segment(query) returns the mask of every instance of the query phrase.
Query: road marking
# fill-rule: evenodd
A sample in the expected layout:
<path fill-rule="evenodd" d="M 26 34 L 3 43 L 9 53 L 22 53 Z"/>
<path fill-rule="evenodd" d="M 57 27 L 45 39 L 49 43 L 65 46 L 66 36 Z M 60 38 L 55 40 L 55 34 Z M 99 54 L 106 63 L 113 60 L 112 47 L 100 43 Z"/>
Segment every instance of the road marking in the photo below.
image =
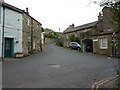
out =
<path fill-rule="evenodd" d="M 48 64 L 52 67 L 55 68 L 60 68 L 61 65 L 57 64 Z"/>
<path fill-rule="evenodd" d="M 120 76 L 120 75 L 116 75 L 118 76 L 110 77 L 109 77 L 105 79 L 101 80 L 97 82 L 92 85 L 92 90 L 98 90 L 98 89 L 100 86 L 101 85 L 110 81 Z"/>

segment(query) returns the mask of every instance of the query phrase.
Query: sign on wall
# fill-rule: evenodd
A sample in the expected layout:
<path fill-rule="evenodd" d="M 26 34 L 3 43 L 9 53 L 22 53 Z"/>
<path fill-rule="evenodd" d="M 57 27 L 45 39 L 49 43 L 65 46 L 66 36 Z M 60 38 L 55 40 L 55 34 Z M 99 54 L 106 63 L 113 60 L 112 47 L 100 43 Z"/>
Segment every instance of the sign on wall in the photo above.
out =
<path fill-rule="evenodd" d="M 97 42 L 98 40 L 99 39 L 94 39 L 93 42 Z"/>

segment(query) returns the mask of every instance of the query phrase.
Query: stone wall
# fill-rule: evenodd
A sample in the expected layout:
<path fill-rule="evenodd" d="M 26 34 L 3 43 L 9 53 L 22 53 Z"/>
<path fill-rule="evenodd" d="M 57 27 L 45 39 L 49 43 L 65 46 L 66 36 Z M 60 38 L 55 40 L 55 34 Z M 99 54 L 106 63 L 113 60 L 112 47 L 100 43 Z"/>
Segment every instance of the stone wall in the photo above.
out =
<path fill-rule="evenodd" d="M 81 44 L 84 39 L 92 39 L 92 35 L 94 30 L 93 28 L 88 28 L 83 30 L 77 31 L 77 35 L 80 39 L 80 42 Z"/>
<path fill-rule="evenodd" d="M 70 43 L 69 36 L 71 35 L 75 35 L 75 36 L 79 37 L 80 40 L 80 44 L 82 44 L 82 41 L 86 39 L 92 39 L 92 34 L 94 33 L 94 29 L 92 28 L 86 28 L 88 29 L 79 30 L 74 32 L 64 33 L 62 37 L 63 37 L 64 41 L 63 39 L 63 45 L 64 47 L 68 47 L 69 43 Z"/>
<path fill-rule="evenodd" d="M 93 36 L 93 48 L 94 46 L 93 51 L 94 53 L 108 56 L 112 56 L 112 35 L 110 34 L 108 35 L 103 35 L 97 36 Z M 108 48 L 106 49 L 100 49 L 100 39 L 102 38 L 107 38 Z"/>
<path fill-rule="evenodd" d="M 115 27 L 116 22 L 114 20 L 114 14 L 112 9 L 110 8 L 105 8 L 102 10 L 103 14 L 103 22 L 102 20 L 103 25 L 100 27 L 103 27 L 103 30 L 108 29 L 114 29 Z"/>
<path fill-rule="evenodd" d="M 42 46 L 43 48 L 41 41 L 41 24 L 34 19 L 30 16 L 28 14 L 24 13 L 23 16 L 23 44 L 22 42 L 23 46 L 23 55 L 25 56 L 31 54 L 36 53 L 40 51 L 42 51 Z"/>
<path fill-rule="evenodd" d="M 103 14 L 102 19 L 100 20 L 96 27 L 96 31 L 99 31 L 95 34 L 98 36 L 93 36 L 93 40 L 97 40 L 98 38 L 98 43 L 97 41 L 93 42 L 93 49 L 94 53 L 103 54 L 109 56 L 114 56 L 112 54 L 113 52 L 112 47 L 111 43 L 112 45 L 112 34 L 114 31 L 116 25 L 116 21 L 115 23 L 113 13 L 111 8 L 105 8 L 102 10 Z M 99 39 L 103 37 L 106 37 L 108 40 L 108 49 L 100 49 L 99 43 L 100 45 L 99 40 Z M 107 35 L 104 33 L 110 33 L 111 31 L 111 34 L 107 34 Z"/>
<path fill-rule="evenodd" d="M 80 43 L 83 47 L 84 46 L 83 41 L 83 40 L 88 39 L 92 41 L 93 41 L 93 52 L 99 54 L 110 56 L 112 56 L 113 52 L 112 41 L 112 33 L 114 32 L 114 28 L 115 28 L 117 23 L 114 20 L 114 13 L 113 13 L 111 8 L 105 8 L 102 10 L 102 14 L 100 13 L 98 17 L 98 22 L 94 25 L 96 26 L 85 28 L 82 30 L 78 30 L 74 31 L 74 28 L 70 30 L 69 29 L 69 28 L 65 30 L 62 37 L 63 39 L 63 46 L 66 47 L 67 47 L 70 42 L 69 37 L 71 35 L 78 35 L 76 36 L 80 38 Z M 100 39 L 103 38 L 107 38 L 108 48 L 106 49 L 101 49 L 100 46 Z M 120 57 L 120 47 L 117 47 L 116 54 L 117 57 Z M 71 32 L 66 32 L 69 31 Z"/>
<path fill-rule="evenodd" d="M 33 44 L 33 52 L 36 53 L 42 50 L 42 46 L 41 37 L 41 25 L 37 22 L 34 20 L 33 21 L 33 32 L 32 30 L 33 36 L 33 42 L 32 40 Z"/>
<path fill-rule="evenodd" d="M 52 38 L 45 38 L 45 44 L 54 43 L 56 43 L 56 39 Z"/>
<path fill-rule="evenodd" d="M 31 29 L 32 25 L 31 24 L 32 20 L 31 19 L 28 15 L 24 13 L 23 16 L 23 34 L 22 38 L 23 50 L 23 55 L 28 55 L 31 51 Z"/>

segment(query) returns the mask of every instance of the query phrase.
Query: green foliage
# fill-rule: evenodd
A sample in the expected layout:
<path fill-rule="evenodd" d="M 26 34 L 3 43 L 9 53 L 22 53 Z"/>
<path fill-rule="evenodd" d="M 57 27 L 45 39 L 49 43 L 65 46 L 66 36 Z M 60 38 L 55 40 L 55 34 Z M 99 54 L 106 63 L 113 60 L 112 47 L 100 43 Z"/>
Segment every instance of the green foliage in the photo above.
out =
<path fill-rule="evenodd" d="M 63 43 L 62 42 L 58 42 L 58 43 L 55 44 L 62 47 L 63 47 Z"/>
<path fill-rule="evenodd" d="M 114 65 L 115 71 L 118 76 L 120 74 L 119 67 L 118 65 Z"/>
<path fill-rule="evenodd" d="M 75 35 L 71 35 L 69 38 L 71 42 L 78 42 L 79 44 L 80 40 L 77 36 L 76 38 Z"/>
<path fill-rule="evenodd" d="M 51 29 L 46 28 L 42 30 L 46 33 L 43 35 L 48 38 L 58 38 L 59 36 L 59 32 L 56 32 Z"/>
<path fill-rule="evenodd" d="M 120 72 L 119 67 L 120 69 L 119 65 L 114 65 L 115 70 L 114 73 L 115 71 L 117 75 L 120 75 Z M 120 87 L 120 83 L 119 78 L 116 82 L 116 86 Z"/>
<path fill-rule="evenodd" d="M 45 33 L 44 36 L 48 38 L 58 38 L 59 37 L 59 33 L 57 32 L 48 32 L 50 33 Z"/>
<path fill-rule="evenodd" d="M 110 0 L 103 0 L 100 2 L 100 6 L 105 7 L 112 8 L 112 10 L 114 14 L 114 20 L 118 22 L 119 24 L 120 22 L 120 1 L 115 3 Z"/>
<path fill-rule="evenodd" d="M 56 46 L 57 45 L 63 47 L 63 39 L 64 38 L 61 37 L 57 38 Z"/>
<path fill-rule="evenodd" d="M 100 3 L 101 8 L 102 6 L 105 7 L 113 7 L 114 5 L 114 3 L 110 0 L 101 0 Z"/>
<path fill-rule="evenodd" d="M 42 26 L 41 31 L 44 32 L 44 28 Z"/>

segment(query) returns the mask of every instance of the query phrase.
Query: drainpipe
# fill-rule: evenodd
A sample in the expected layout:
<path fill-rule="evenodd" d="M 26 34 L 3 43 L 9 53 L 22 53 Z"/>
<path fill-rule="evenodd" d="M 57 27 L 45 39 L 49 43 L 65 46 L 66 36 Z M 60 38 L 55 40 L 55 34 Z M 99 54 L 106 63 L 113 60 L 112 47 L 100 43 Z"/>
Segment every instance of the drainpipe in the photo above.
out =
<path fill-rule="evenodd" d="M 5 22 L 5 7 L 3 5 L 3 19 L 2 32 L 2 63 L 4 60 L 4 40 L 5 42 L 4 38 L 4 34 Z"/>
<path fill-rule="evenodd" d="M 33 54 L 33 19 L 31 19 L 31 54 Z"/>

